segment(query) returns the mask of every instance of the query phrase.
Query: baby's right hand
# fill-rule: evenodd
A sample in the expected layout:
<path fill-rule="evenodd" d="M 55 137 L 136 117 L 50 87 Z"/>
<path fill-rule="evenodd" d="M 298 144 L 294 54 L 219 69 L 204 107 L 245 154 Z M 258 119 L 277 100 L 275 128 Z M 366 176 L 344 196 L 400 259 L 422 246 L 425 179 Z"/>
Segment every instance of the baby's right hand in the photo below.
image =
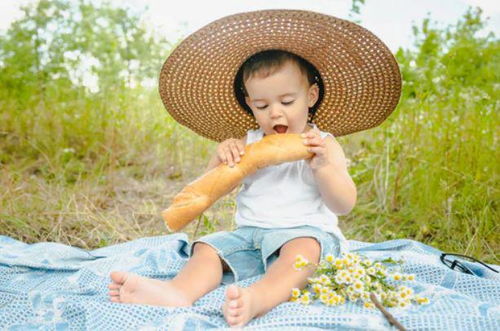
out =
<path fill-rule="evenodd" d="M 242 141 L 234 138 L 230 138 L 222 142 L 217 146 L 216 151 L 218 158 L 221 163 L 227 164 L 231 167 L 233 167 L 235 162 L 237 163 L 240 161 L 240 157 L 244 154 L 245 147 Z"/>

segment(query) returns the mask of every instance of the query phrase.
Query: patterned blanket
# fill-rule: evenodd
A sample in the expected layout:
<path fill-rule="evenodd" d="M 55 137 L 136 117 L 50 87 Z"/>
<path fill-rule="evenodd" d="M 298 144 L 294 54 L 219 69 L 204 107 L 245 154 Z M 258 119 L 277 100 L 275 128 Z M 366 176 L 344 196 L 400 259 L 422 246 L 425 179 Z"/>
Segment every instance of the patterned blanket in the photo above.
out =
<path fill-rule="evenodd" d="M 183 233 L 162 236 L 145 238 L 89 251 L 56 243 L 26 244 L 5 236 L 0 236 L 0 327 L 9 330 L 63 330 L 67 329 L 102 330 L 144 329 L 151 330 L 182 330 L 229 329 L 221 312 L 226 286 L 221 286 L 202 297 L 191 307 L 174 308 L 112 303 L 107 296 L 110 270 L 126 270 L 157 279 L 172 279 L 187 261 L 189 244 L 187 235 Z M 413 288 L 414 292 L 430 299 L 430 305 L 413 305 L 408 308 L 388 308 L 389 312 L 408 330 L 500 330 L 500 275 L 479 265 L 469 265 L 476 275 L 470 275 L 449 269 L 439 261 L 440 251 L 416 241 L 408 240 L 395 240 L 378 243 L 369 243 L 349 240 L 349 250 L 373 259 L 391 258 L 404 260 L 402 272 L 415 274 L 416 281 L 404 284 Z M 349 302 L 340 306 L 326 307 L 319 301 L 307 306 L 293 302 L 286 302 L 276 307 L 265 315 L 250 322 L 244 330 L 316 330 L 320 329 L 379 330 L 393 329 L 380 311 Z M 263 276 L 257 276 L 236 283 L 245 288 Z M 491 266 L 498 270 L 500 266 Z"/>

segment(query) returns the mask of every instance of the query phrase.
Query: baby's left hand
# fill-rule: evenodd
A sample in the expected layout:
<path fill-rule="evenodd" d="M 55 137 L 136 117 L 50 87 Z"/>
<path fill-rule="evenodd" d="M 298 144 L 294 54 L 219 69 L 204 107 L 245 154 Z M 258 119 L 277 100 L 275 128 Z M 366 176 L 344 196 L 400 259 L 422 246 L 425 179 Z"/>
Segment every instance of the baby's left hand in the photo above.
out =
<path fill-rule="evenodd" d="M 328 156 L 328 150 L 325 143 L 324 139 L 320 137 L 320 132 L 316 127 L 306 133 L 302 133 L 301 136 L 303 140 L 304 145 L 308 146 L 308 151 L 315 154 L 312 159 L 306 160 L 306 161 L 312 169 L 312 170 L 316 170 L 325 166 L 331 164 L 330 158 Z"/>

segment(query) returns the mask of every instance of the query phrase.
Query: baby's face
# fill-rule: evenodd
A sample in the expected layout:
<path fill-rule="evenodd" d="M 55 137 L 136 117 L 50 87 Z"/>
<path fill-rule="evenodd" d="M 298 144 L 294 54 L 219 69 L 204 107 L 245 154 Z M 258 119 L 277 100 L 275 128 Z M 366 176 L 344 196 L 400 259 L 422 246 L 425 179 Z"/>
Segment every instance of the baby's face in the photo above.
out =
<path fill-rule="evenodd" d="M 288 62 L 277 71 L 265 78 L 259 77 L 258 74 L 250 78 L 244 83 L 249 96 L 245 98 L 248 105 L 251 109 L 259 125 L 266 135 L 281 133 L 301 133 L 311 129 L 307 126 L 308 108 L 313 106 L 318 99 L 319 91 L 317 84 L 309 85 L 306 77 L 301 72 L 297 65 L 292 62 Z"/>

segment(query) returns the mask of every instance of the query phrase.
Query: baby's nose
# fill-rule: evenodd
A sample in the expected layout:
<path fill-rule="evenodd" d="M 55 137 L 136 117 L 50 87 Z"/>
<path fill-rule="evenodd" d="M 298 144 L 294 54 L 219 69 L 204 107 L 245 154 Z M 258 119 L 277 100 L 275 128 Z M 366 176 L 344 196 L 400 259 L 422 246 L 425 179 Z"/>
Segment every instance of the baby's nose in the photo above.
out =
<path fill-rule="evenodd" d="M 282 116 L 283 112 L 280 106 L 272 106 L 270 112 L 271 119 L 272 118 L 276 118 Z"/>

